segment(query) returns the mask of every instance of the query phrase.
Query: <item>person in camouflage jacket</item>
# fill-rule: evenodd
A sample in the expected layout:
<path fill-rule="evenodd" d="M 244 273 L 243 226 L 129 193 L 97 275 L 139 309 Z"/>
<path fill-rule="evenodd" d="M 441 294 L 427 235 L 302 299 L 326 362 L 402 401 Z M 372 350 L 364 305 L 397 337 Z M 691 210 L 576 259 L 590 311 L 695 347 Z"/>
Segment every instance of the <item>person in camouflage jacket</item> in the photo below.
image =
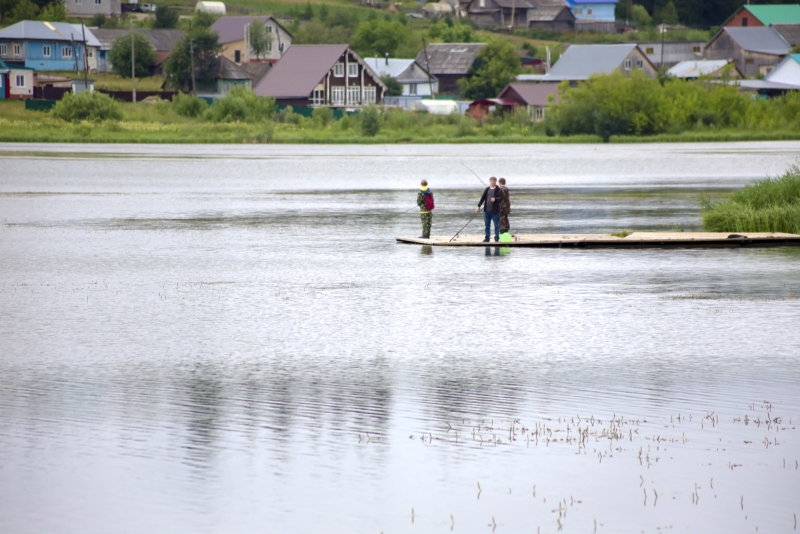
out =
<path fill-rule="evenodd" d="M 498 183 L 502 192 L 502 198 L 500 206 L 500 232 L 503 233 L 509 232 L 510 228 L 510 224 L 508 216 L 510 214 L 511 208 L 509 191 L 506 186 L 506 182 L 505 178 L 499 178 Z"/>
<path fill-rule="evenodd" d="M 432 192 L 426 180 L 422 180 L 420 190 L 417 196 L 417 204 L 420 208 L 421 221 L 422 225 L 422 235 L 419 237 L 427 239 L 430 238 L 430 234 L 432 225 L 432 212 L 425 207 L 425 199 L 427 195 L 432 195 Z"/>

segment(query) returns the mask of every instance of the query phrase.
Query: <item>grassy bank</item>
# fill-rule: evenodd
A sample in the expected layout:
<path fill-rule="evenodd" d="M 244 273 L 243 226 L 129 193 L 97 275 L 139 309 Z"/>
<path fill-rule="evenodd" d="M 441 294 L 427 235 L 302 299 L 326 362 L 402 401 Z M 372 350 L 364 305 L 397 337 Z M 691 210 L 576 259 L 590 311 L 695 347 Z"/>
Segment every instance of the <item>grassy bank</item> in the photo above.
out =
<path fill-rule="evenodd" d="M 795 164 L 780 178 L 760 180 L 735 193 L 728 199 L 715 204 L 709 200 L 703 200 L 703 226 L 707 231 L 720 232 L 780 232 L 800 234 L 800 169 Z"/>

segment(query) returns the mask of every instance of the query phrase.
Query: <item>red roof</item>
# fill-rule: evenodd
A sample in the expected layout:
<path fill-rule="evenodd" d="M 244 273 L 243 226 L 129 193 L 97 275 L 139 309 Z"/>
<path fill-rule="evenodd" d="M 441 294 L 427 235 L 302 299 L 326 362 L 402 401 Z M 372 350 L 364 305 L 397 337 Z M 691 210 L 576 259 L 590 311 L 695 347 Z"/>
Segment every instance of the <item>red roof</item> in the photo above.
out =
<path fill-rule="evenodd" d="M 339 59 L 350 47 L 346 44 L 338 45 L 293 45 L 289 47 L 281 58 L 254 90 L 258 96 L 270 96 L 274 98 L 306 98 L 323 79 L 327 73 Z"/>
<path fill-rule="evenodd" d="M 490 99 L 478 100 L 471 103 L 470 107 L 474 105 L 490 105 L 513 106 L 519 105 L 522 103 L 517 100 L 501 98 L 494 99 Z"/>

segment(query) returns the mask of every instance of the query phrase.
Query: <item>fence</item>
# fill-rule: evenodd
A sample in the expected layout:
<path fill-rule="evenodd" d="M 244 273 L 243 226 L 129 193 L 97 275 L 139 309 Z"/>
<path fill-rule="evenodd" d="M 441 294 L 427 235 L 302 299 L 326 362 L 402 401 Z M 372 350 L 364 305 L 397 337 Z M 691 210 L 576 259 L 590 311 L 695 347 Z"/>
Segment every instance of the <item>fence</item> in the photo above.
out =
<path fill-rule="evenodd" d="M 170 91 L 136 91 L 136 101 L 139 102 L 149 97 L 157 97 L 163 100 L 171 101 L 178 92 Z M 115 99 L 124 102 L 133 102 L 132 91 L 112 91 L 99 89 L 96 91 L 108 95 Z"/>

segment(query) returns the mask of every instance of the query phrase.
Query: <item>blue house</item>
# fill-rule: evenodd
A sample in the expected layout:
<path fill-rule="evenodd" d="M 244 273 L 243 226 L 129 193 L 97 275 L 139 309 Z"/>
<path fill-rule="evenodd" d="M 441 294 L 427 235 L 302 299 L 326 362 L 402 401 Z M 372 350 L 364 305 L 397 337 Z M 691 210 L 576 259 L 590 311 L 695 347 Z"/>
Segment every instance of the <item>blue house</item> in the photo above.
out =
<path fill-rule="evenodd" d="M 82 27 L 82 25 L 57 22 L 23 21 L 0 30 L 0 58 L 8 65 L 19 65 L 37 70 L 84 70 L 84 47 L 86 50 L 89 69 L 96 70 L 97 52 L 101 45 L 88 28 Z M 86 39 L 84 44 L 84 34 Z"/>
<path fill-rule="evenodd" d="M 566 0 L 575 18 L 575 27 L 577 31 L 615 32 L 615 7 L 619 0 Z"/>

